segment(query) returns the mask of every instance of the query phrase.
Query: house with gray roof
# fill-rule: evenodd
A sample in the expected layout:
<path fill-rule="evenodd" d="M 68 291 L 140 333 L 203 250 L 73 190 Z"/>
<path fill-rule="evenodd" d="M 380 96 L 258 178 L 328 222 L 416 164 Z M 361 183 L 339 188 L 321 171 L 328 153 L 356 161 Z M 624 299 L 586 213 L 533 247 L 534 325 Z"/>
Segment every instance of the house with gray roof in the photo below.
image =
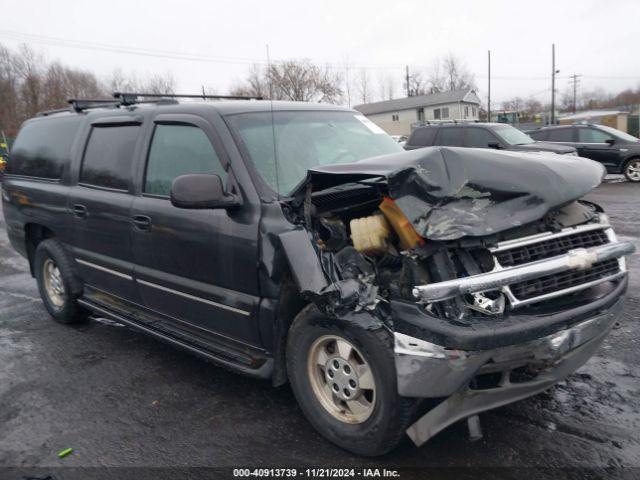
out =
<path fill-rule="evenodd" d="M 480 99 L 474 89 L 442 92 L 426 95 L 415 96 L 353 106 L 355 110 L 359 111 L 391 135 L 408 135 L 411 131 L 411 125 L 420 122 L 434 120 L 479 120 Z"/>

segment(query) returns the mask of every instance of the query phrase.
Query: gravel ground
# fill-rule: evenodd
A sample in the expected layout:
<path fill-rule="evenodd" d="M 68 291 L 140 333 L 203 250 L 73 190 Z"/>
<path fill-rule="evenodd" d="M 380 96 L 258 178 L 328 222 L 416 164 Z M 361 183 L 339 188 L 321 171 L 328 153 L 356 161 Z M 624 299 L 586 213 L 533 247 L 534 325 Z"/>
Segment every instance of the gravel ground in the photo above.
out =
<path fill-rule="evenodd" d="M 288 387 L 273 389 L 269 384 L 232 374 L 126 327 L 97 318 L 81 326 L 67 327 L 51 322 L 39 298 L 34 280 L 29 276 L 27 263 L 12 250 L 3 231 L 0 235 L 0 275 L 3 293 L 0 297 L 0 467 L 39 468 L 38 473 L 54 472 L 52 478 L 70 478 L 69 472 L 55 467 L 190 467 L 281 466 L 463 467 L 456 479 L 484 470 L 492 477 L 512 477 L 513 471 L 502 467 L 534 468 L 540 477 L 576 473 L 575 467 L 592 469 L 600 476 L 618 478 L 622 467 L 634 467 L 624 473 L 640 473 L 640 336 L 637 326 L 640 319 L 640 256 L 637 252 L 628 262 L 632 277 L 621 327 L 614 330 L 596 356 L 569 378 L 543 394 L 481 415 L 484 439 L 470 444 L 464 422 L 454 425 L 419 449 L 407 442 L 386 457 L 372 459 L 357 458 L 322 439 L 304 419 Z M 587 197 L 606 208 L 620 238 L 640 243 L 640 185 L 614 181 L 607 182 Z M 0 478 L 20 478 L 19 470 L 0 469 Z M 61 460 L 55 453 L 70 446 L 75 451 Z"/>

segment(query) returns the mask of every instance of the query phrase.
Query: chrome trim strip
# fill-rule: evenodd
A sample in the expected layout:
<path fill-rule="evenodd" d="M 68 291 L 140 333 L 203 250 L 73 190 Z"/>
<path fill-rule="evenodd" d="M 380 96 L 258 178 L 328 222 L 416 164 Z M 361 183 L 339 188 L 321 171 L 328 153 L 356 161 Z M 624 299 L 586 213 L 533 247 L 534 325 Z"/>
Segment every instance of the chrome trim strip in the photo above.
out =
<path fill-rule="evenodd" d="M 206 299 L 199 297 L 183 292 L 175 290 L 140 279 L 136 279 L 136 283 L 137 282 L 143 285 L 177 295 L 186 298 L 197 301 L 220 308 L 234 312 L 242 315 L 249 316 L 250 312 Z"/>
<path fill-rule="evenodd" d="M 134 280 L 131 276 L 111 269 L 89 262 L 81 259 L 75 258 L 76 262 L 89 267 L 123 278 L 130 280 Z"/>
<path fill-rule="evenodd" d="M 526 237 L 499 242 L 496 247 L 488 249 L 492 252 L 498 252 L 532 244 L 551 239 L 559 238 L 577 233 L 579 233 L 596 230 L 602 230 L 611 229 L 610 225 L 601 223 L 595 223 L 569 228 L 556 233 L 550 232 L 546 232 Z"/>
<path fill-rule="evenodd" d="M 617 242 L 589 248 L 580 248 L 572 250 L 565 254 L 542 260 L 518 266 L 467 277 L 414 287 L 413 294 L 417 299 L 427 302 L 441 301 L 464 294 L 500 289 L 514 283 L 534 279 L 539 277 L 571 270 L 580 270 L 589 268 L 595 263 L 617 258 L 633 253 L 636 246 L 630 242 Z"/>

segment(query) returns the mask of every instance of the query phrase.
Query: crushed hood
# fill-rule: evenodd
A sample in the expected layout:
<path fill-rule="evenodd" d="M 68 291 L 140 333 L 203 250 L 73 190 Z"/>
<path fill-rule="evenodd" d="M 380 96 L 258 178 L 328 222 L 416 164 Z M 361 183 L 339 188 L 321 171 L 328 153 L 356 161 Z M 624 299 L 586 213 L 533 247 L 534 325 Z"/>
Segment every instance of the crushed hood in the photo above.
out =
<path fill-rule="evenodd" d="M 448 147 L 430 147 L 372 158 L 353 163 L 321 166 L 309 170 L 306 179 L 295 192 L 301 194 L 310 182 L 314 192 L 338 185 L 377 178 L 385 180 L 388 186 L 389 196 L 393 198 L 421 236 L 434 240 L 452 240 L 467 236 L 485 236 L 540 219 L 551 210 L 580 198 L 600 184 L 606 172 L 601 164 L 587 159 L 542 152 L 531 153 Z"/>

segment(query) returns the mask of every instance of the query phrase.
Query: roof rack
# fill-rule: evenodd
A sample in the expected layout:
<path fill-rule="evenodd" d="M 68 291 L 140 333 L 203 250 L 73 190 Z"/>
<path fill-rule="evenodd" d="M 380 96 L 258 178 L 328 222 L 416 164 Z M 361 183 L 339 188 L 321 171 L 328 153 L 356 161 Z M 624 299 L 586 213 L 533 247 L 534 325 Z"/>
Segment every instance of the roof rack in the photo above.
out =
<path fill-rule="evenodd" d="M 95 108 L 99 108 L 110 107 L 117 108 L 120 104 L 120 102 L 114 100 L 96 99 L 69 99 L 68 102 L 71 106 L 74 111 L 78 113 L 88 109 Z"/>
<path fill-rule="evenodd" d="M 425 120 L 411 124 L 411 127 L 414 128 L 430 125 L 453 124 L 481 123 L 481 121 L 473 119 L 474 120 L 461 120 L 454 119 L 450 120 Z"/>
<path fill-rule="evenodd" d="M 177 104 L 177 98 L 211 99 L 224 100 L 262 100 L 264 97 L 256 96 L 211 95 L 183 94 L 165 94 L 149 93 L 127 92 L 114 92 L 113 95 L 114 100 L 108 99 L 69 99 L 70 108 L 62 108 L 38 112 L 36 116 L 46 116 L 58 113 L 69 112 L 73 112 L 80 113 L 86 110 L 96 108 L 116 108 L 129 106 L 146 103 L 165 104 Z"/>
<path fill-rule="evenodd" d="M 261 100 L 264 98 L 260 96 L 245 96 L 223 95 L 173 94 L 140 93 L 126 92 L 114 92 L 113 97 L 120 100 L 121 105 L 125 106 L 140 103 L 150 102 L 154 103 L 170 99 L 183 98 L 206 99 L 229 100 Z M 147 101 L 138 99 L 139 97 L 148 98 L 156 98 L 160 100 L 155 101 L 151 100 Z"/>

